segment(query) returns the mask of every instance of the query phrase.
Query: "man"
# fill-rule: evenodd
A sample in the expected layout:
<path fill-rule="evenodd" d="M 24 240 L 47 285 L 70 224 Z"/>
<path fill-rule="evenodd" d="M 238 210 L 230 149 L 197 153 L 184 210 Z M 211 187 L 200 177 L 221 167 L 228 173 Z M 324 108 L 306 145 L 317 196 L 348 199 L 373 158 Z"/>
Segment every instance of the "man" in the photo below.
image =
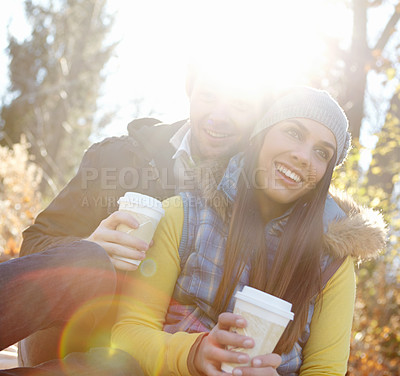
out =
<path fill-rule="evenodd" d="M 74 243 L 75 248 L 85 247 L 87 240 L 98 244 L 105 249 L 115 267 L 123 271 L 135 270 L 135 266 L 113 258 L 113 255 L 139 259 L 150 246 L 139 239 L 115 230 L 120 223 L 135 228 L 139 225 L 129 213 L 117 211 L 117 200 L 127 191 L 134 191 L 152 196 L 162 200 L 173 195 L 179 190 L 196 189 L 191 172 L 194 166 L 205 160 L 211 159 L 224 161 L 243 148 L 253 127 L 265 108 L 265 88 L 260 77 L 239 74 L 242 67 L 232 71 L 228 63 L 217 70 L 213 65 L 190 67 L 186 87 L 190 103 L 190 117 L 188 121 L 181 121 L 171 125 L 161 124 L 155 119 L 143 119 L 134 121 L 128 125 L 129 136 L 109 138 L 89 148 L 76 175 L 45 210 L 38 216 L 34 224 L 25 231 L 20 255 L 26 255 L 44 250 L 55 245 Z M 19 353 L 21 363 L 27 367 L 58 357 L 57 348 L 62 336 L 62 327 L 54 327 L 38 332 L 23 341 Z M 71 342 L 63 344 L 64 354 L 74 351 L 85 351 L 89 348 L 108 345 L 110 330 L 115 314 L 115 305 L 100 331 L 83 333 L 90 327 L 84 319 L 76 326 L 76 337 L 70 333 Z M 247 66 L 245 73 L 252 68 Z"/>
<path fill-rule="evenodd" d="M 41 252 L 0 263 L 0 351 L 39 330 L 67 323 L 75 313 L 110 295 L 114 294 L 117 281 L 115 270 L 106 252 L 97 244 L 87 241 L 84 247 L 75 247 L 74 243 L 52 248 Z M 143 375 L 140 366 L 132 357 L 120 350 L 103 347 L 92 349 L 86 353 L 73 353 L 62 359 L 55 359 L 33 367 L 29 367 L 0 370 L 0 375 L 15 376 L 19 375 L 30 376 L 100 376 L 116 375 L 125 376 L 132 375 L 136 376 Z M 100 322 L 104 311 L 91 309 L 93 323 Z"/>

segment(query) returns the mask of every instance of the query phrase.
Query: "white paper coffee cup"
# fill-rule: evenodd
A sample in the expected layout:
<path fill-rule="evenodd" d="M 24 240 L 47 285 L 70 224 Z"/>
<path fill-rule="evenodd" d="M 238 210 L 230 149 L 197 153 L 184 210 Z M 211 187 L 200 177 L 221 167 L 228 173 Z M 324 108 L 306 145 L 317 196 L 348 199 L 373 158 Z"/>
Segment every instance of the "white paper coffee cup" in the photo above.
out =
<path fill-rule="evenodd" d="M 251 359 L 256 356 L 271 353 L 274 349 L 289 322 L 294 319 L 294 314 L 291 312 L 292 304 L 286 301 L 246 285 L 241 292 L 239 290 L 235 295 L 236 299 L 234 309 L 234 313 L 240 315 L 246 319 L 247 323 L 247 328 L 232 328 L 232 330 L 240 334 L 253 338 L 255 342 L 255 346 L 251 349 L 237 348 L 231 350 L 247 353 Z M 246 366 L 242 364 L 223 363 L 221 369 L 225 372 L 231 373 L 234 368 L 240 366 Z"/>
<path fill-rule="evenodd" d="M 152 197 L 134 192 L 128 192 L 118 200 L 119 206 L 119 210 L 130 212 L 139 221 L 139 226 L 136 230 L 132 228 L 121 223 L 116 229 L 122 231 L 131 234 L 148 243 L 152 240 L 153 236 L 158 225 L 165 212 L 160 201 Z M 139 265 L 141 261 L 114 255 L 114 258 L 136 265 Z"/>

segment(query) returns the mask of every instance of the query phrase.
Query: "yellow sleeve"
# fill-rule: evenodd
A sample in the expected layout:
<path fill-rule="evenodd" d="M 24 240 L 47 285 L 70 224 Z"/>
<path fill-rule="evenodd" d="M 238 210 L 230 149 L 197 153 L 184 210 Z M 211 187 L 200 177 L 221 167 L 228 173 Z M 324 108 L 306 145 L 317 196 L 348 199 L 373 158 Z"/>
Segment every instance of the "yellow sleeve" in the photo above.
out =
<path fill-rule="evenodd" d="M 149 250 L 145 259 L 138 270 L 127 274 L 123 284 L 117 323 L 113 326 L 111 342 L 113 347 L 121 349 L 132 355 L 140 364 L 146 375 L 189 375 L 187 361 L 190 349 L 201 334 L 192 334 L 181 332 L 170 334 L 163 331 L 163 326 L 170 301 L 180 270 L 179 246 L 181 238 L 184 217 L 182 201 L 180 197 L 174 197 L 162 202 L 166 212 L 160 223 L 154 236 L 154 244 Z"/>
<path fill-rule="evenodd" d="M 343 263 L 327 284 L 323 290 L 322 299 L 317 299 L 314 314 L 311 323 L 309 340 L 303 350 L 303 362 L 300 372 L 300 376 L 319 375 L 345 375 L 349 356 L 350 344 L 350 339 L 354 308 L 355 298 L 355 277 L 353 259 L 348 256 Z"/>

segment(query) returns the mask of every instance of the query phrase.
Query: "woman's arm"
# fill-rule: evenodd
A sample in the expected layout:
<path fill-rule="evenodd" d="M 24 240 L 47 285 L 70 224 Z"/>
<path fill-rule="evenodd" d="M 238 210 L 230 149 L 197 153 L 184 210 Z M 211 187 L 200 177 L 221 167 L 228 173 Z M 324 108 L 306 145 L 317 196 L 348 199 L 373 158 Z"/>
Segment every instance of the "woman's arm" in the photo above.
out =
<path fill-rule="evenodd" d="M 355 279 L 353 259 L 349 256 L 338 270 L 328 282 L 323 291 L 322 298 L 317 300 L 311 324 L 311 332 L 310 337 L 303 351 L 304 360 L 300 372 L 300 376 L 321 375 L 345 375 L 347 368 L 347 364 L 349 355 L 351 330 L 353 318 L 355 295 Z"/>
<path fill-rule="evenodd" d="M 190 349 L 201 334 L 190 334 L 181 332 L 174 334 L 163 332 L 163 326 L 170 301 L 180 270 L 180 261 L 178 252 L 183 224 L 183 206 L 180 197 L 174 197 L 163 202 L 167 214 L 161 221 L 154 237 L 154 244 L 149 250 L 145 259 L 138 270 L 127 274 L 123 287 L 118 320 L 112 331 L 112 346 L 122 349 L 132 355 L 140 364 L 146 374 L 155 375 L 155 374 L 178 375 L 189 374 L 187 360 Z"/>

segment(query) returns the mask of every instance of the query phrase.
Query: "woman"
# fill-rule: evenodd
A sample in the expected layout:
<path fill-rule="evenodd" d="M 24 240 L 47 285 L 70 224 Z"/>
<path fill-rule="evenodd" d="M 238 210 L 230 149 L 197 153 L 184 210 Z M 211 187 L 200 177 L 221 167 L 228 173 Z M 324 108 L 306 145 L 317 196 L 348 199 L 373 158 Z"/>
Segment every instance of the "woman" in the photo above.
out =
<path fill-rule="evenodd" d="M 294 375 L 346 374 L 355 290 L 353 257 L 362 258 L 371 256 L 384 246 L 385 231 L 382 218 L 370 211 L 359 212 L 356 207 L 342 209 L 328 193 L 334 167 L 343 162 L 349 149 L 348 123 L 344 112 L 326 92 L 304 87 L 290 91 L 278 99 L 255 128 L 247 151 L 232 158 L 217 189 L 204 189 L 210 193 L 204 200 L 192 193 L 185 193 L 164 202 L 167 214 L 160 225 L 147 258 L 140 269 L 124 286 L 126 297 L 121 307 L 120 319 L 113 329 L 113 345 L 128 352 L 138 360 L 146 374 L 193 374 L 222 375 L 221 362 L 238 363 L 233 375 Z M 244 366 L 249 360 L 247 355 L 225 349 L 227 345 L 242 347 L 254 347 L 253 339 L 229 331 L 231 327 L 245 327 L 245 319 L 232 313 L 235 292 L 245 285 L 249 285 L 292 302 L 295 319 L 289 324 L 275 350 L 276 354 L 266 354 L 253 358 L 250 366 Z"/>

